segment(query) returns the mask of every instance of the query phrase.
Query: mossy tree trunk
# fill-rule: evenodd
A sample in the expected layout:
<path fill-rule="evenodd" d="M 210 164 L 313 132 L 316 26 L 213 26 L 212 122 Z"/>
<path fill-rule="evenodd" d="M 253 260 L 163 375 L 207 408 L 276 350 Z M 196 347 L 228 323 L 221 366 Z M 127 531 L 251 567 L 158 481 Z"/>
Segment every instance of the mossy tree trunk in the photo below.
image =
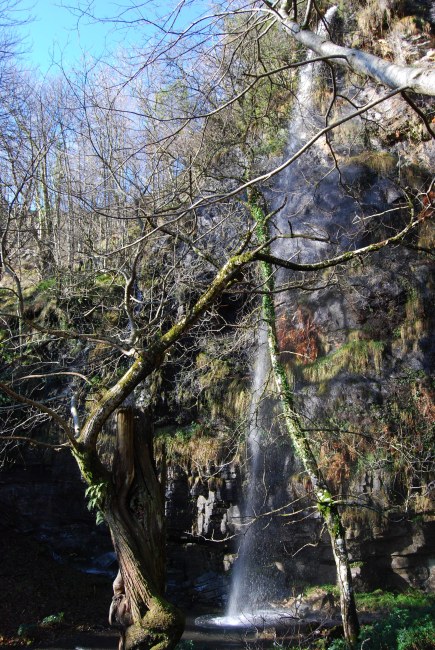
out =
<path fill-rule="evenodd" d="M 276 328 L 276 315 L 273 297 L 275 288 L 273 267 L 266 260 L 261 265 L 265 293 L 263 297 L 263 317 L 267 326 L 268 340 L 273 374 L 283 413 L 285 426 L 294 446 L 296 453 L 302 462 L 311 482 L 318 509 L 323 516 L 330 538 L 337 571 L 337 577 L 340 594 L 341 612 L 345 639 L 351 648 L 355 647 L 360 628 L 355 603 L 349 559 L 345 539 L 345 533 L 341 520 L 341 515 L 319 467 L 303 428 L 300 418 L 294 409 L 294 401 L 286 371 L 280 360 Z M 260 194 L 254 190 L 249 193 L 249 204 L 252 215 L 257 225 L 257 233 L 260 243 L 266 244 L 269 239 L 266 214 L 259 202 Z"/>
<path fill-rule="evenodd" d="M 164 487 L 157 474 L 152 453 L 151 419 L 139 414 L 124 406 L 126 400 L 143 380 L 162 365 L 167 350 L 188 331 L 231 283 L 242 267 L 252 261 L 254 254 L 241 252 L 226 262 L 189 312 L 162 336 L 150 343 L 146 349 L 135 351 L 135 360 L 118 382 L 105 392 L 86 419 L 76 437 L 67 422 L 45 406 L 23 397 L 0 382 L 0 388 L 12 397 L 50 414 L 65 432 L 82 475 L 88 485 L 88 495 L 94 506 L 102 512 L 109 526 L 120 569 L 118 576 L 114 583 L 114 594 L 109 614 L 110 621 L 121 629 L 121 649 L 126 650 L 170 650 L 176 646 L 184 630 L 184 616 L 165 599 L 165 556 Z M 117 410 L 117 438 L 112 470 L 105 468 L 98 454 L 97 443 L 106 421 Z"/>
<path fill-rule="evenodd" d="M 121 628 L 121 647 L 126 650 L 171 650 L 178 643 L 184 628 L 184 615 L 165 599 L 165 542 L 164 486 L 159 480 L 154 462 L 152 448 L 152 431 L 150 422 L 143 413 L 134 412 L 133 408 L 121 408 L 117 414 L 117 434 L 112 475 L 113 490 L 109 492 L 103 506 L 104 515 L 110 529 L 119 564 L 119 573 L 114 585 L 114 594 L 109 618 L 111 623 Z"/>

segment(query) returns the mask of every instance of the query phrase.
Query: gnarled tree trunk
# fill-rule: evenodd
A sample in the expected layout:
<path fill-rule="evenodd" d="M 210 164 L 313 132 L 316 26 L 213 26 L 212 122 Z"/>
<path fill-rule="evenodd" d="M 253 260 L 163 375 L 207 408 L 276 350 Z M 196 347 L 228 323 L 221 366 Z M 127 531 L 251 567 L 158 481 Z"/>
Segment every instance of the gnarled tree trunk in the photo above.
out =
<path fill-rule="evenodd" d="M 184 630 L 184 618 L 180 611 L 165 599 L 165 542 L 164 487 L 158 478 L 153 458 L 152 445 L 152 430 L 144 415 L 136 412 L 130 407 L 118 410 L 116 447 L 113 464 L 113 477 L 114 489 L 105 501 L 104 514 L 110 530 L 119 565 L 119 574 L 114 583 L 114 593 L 109 618 L 111 623 L 121 628 L 120 648 L 124 650 L 170 650 L 176 646 Z"/>

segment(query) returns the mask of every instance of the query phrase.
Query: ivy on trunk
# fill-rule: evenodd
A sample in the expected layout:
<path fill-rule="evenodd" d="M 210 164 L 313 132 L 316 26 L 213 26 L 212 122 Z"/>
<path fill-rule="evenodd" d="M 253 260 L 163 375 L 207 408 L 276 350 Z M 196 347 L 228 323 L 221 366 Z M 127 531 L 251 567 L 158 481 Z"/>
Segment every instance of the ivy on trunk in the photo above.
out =
<path fill-rule="evenodd" d="M 340 594 L 341 612 L 345 639 L 351 648 L 355 647 L 360 628 L 355 603 L 349 559 L 346 546 L 345 535 L 339 510 L 329 490 L 304 431 L 299 416 L 294 409 L 294 400 L 285 369 L 280 361 L 278 342 L 276 332 L 276 316 L 273 298 L 275 287 L 272 265 L 264 260 L 261 264 L 265 293 L 263 297 L 263 317 L 266 324 L 272 369 L 283 413 L 286 429 L 311 481 L 318 510 L 322 515 L 329 534 L 337 571 L 337 578 Z M 249 205 L 251 213 L 257 225 L 257 235 L 260 243 L 266 246 L 269 239 L 266 214 L 260 204 L 260 196 L 258 190 L 251 190 L 249 194 Z"/>

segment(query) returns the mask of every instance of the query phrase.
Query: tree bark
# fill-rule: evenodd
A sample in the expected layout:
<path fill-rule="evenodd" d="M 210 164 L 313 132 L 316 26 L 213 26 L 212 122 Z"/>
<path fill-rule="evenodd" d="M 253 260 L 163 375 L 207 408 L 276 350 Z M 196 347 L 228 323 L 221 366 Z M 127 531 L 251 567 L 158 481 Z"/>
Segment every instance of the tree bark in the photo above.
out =
<path fill-rule="evenodd" d="M 121 628 L 120 649 L 125 650 L 172 650 L 178 642 L 184 629 L 184 618 L 181 612 L 165 599 L 165 546 L 164 489 L 158 478 L 153 459 L 150 422 L 143 415 L 135 414 L 132 408 L 122 408 L 117 415 L 117 436 L 112 475 L 113 489 L 105 501 L 103 511 L 110 530 L 119 565 L 119 574 L 114 584 L 114 594 L 109 616 L 111 623 Z"/>
<path fill-rule="evenodd" d="M 282 24 L 285 30 L 296 40 L 321 57 L 327 57 L 335 60 L 334 62 L 359 74 L 363 74 L 388 87 L 395 89 L 399 88 L 408 89 L 416 93 L 432 96 L 435 96 L 435 72 L 433 68 L 399 65 L 356 49 L 340 46 L 333 43 L 324 35 L 320 35 L 303 28 L 291 18 L 284 1 L 273 7 L 266 1 L 267 6 Z"/>
<path fill-rule="evenodd" d="M 340 512 L 329 490 L 304 431 L 299 416 L 295 411 L 293 396 L 284 366 L 280 363 L 278 342 L 276 332 L 276 316 L 273 298 L 274 292 L 274 273 L 270 263 L 263 261 L 261 265 L 265 294 L 263 298 L 263 317 L 266 322 L 272 369 L 283 413 L 285 426 L 294 446 L 295 451 L 302 462 L 311 482 L 318 509 L 324 519 L 330 538 L 337 571 L 337 580 L 340 593 L 341 613 L 345 638 L 350 648 L 355 647 L 360 628 L 355 603 L 349 559 L 346 546 L 344 529 L 341 520 Z M 257 232 L 260 243 L 268 242 L 267 222 L 264 211 L 258 203 L 258 192 L 251 191 L 249 199 L 250 210 L 257 225 Z"/>

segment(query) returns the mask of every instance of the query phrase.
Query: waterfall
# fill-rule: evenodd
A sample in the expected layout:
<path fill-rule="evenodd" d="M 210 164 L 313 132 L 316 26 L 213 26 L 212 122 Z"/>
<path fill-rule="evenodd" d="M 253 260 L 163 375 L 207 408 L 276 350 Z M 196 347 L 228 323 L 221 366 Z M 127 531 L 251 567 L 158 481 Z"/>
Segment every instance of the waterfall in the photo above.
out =
<path fill-rule="evenodd" d="M 298 147 L 305 143 L 309 138 L 313 130 L 319 127 L 318 112 L 312 97 L 315 93 L 315 85 L 321 70 L 322 63 L 318 62 L 310 64 L 308 63 L 316 57 L 312 52 L 308 52 L 306 59 L 307 65 L 302 66 L 299 73 L 299 84 L 297 96 L 297 104 L 294 110 L 290 127 L 290 131 L 293 141 L 289 143 L 290 148 Z M 317 34 L 321 36 L 327 34 L 327 30 L 333 23 L 335 19 L 338 7 L 333 5 L 327 11 L 317 30 Z"/>
<path fill-rule="evenodd" d="M 234 620 L 244 616 L 250 620 L 257 614 L 265 615 L 274 597 L 278 596 L 277 575 L 269 570 L 274 565 L 273 556 L 267 554 L 273 537 L 274 523 L 273 517 L 266 514 L 272 509 L 270 497 L 273 479 L 277 480 L 278 476 L 272 477 L 270 473 L 277 469 L 268 457 L 273 442 L 267 434 L 273 421 L 271 399 L 266 397 L 266 391 L 270 370 L 270 363 L 266 328 L 264 324 L 259 327 L 257 335 L 256 357 L 253 370 L 251 402 L 247 443 L 249 464 L 248 483 L 241 526 L 242 536 L 237 560 L 234 565 L 231 588 L 227 611 L 227 617 Z M 290 133 L 288 148 L 289 152 L 296 151 L 310 136 L 310 131 L 317 126 L 312 95 L 319 64 L 302 66 L 299 77 L 298 102 L 293 114 L 289 129 Z M 275 254 L 288 258 L 296 252 L 294 240 L 282 239 L 273 250 Z M 324 32 L 325 24 L 331 23 L 338 8 L 332 7 L 327 12 L 318 33 Z M 287 188 L 292 186 L 293 175 L 297 173 L 292 168 L 288 168 L 284 181 Z M 285 226 L 285 219 L 281 218 L 284 225 L 279 224 L 281 231 Z M 314 244 L 314 248 L 319 249 L 321 245 Z"/>
<path fill-rule="evenodd" d="M 251 611 L 264 602 L 264 585 L 254 579 L 252 569 L 253 558 L 258 559 L 259 544 L 256 517 L 261 514 L 267 498 L 267 486 L 264 482 L 263 472 L 265 461 L 263 448 L 265 443 L 263 422 L 266 408 L 265 403 L 265 397 L 270 368 L 266 326 L 262 324 L 259 328 L 256 349 L 256 358 L 252 381 L 252 392 L 247 443 L 249 465 L 249 480 L 242 524 L 243 536 L 236 565 L 233 572 L 232 587 L 228 607 L 228 616 L 235 616 L 241 612 Z"/>

